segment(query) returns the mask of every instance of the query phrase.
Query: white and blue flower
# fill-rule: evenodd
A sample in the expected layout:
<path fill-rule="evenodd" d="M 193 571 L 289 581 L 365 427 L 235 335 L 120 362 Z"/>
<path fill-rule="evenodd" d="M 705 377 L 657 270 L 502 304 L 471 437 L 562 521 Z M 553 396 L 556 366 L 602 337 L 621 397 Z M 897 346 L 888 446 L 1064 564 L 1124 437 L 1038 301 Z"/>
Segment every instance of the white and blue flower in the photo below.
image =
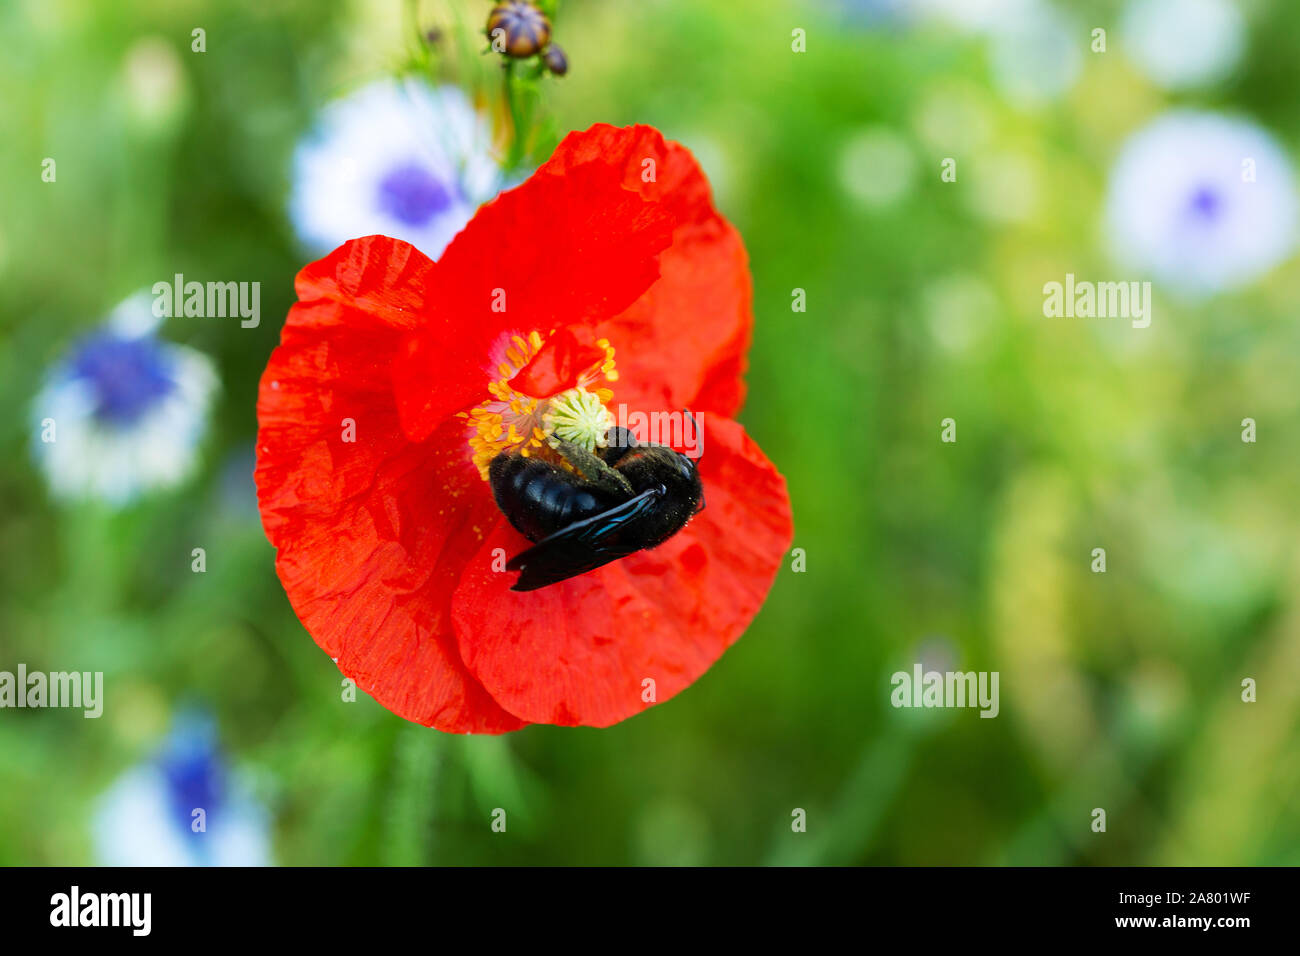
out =
<path fill-rule="evenodd" d="M 1081 73 L 1087 32 L 1075 18 L 1064 13 L 1051 4 L 1023 0 L 987 27 L 990 35 L 990 70 L 993 84 L 1008 101 L 1021 107 L 1039 107 L 1067 95 Z"/>
<path fill-rule="evenodd" d="M 265 809 L 242 790 L 218 750 L 215 722 L 205 712 L 187 711 L 179 715 L 156 757 L 128 770 L 99 800 L 93 822 L 95 850 L 100 864 L 112 866 L 262 866 L 270 864 L 269 823 Z"/>
<path fill-rule="evenodd" d="M 869 25 L 938 23 L 988 40 L 991 82 L 1013 105 L 1035 109 L 1067 94 L 1083 70 L 1083 51 L 1090 36 L 1075 19 L 1044 0 L 838 0 L 838 5 L 847 17 Z"/>
<path fill-rule="evenodd" d="M 851 23 L 870 27 L 879 26 L 891 26 L 909 20 L 909 0 L 825 0 L 844 19 Z"/>
<path fill-rule="evenodd" d="M 1288 157 L 1269 133 L 1248 121 L 1202 112 L 1179 110 L 1166 113 L 1132 136 L 1123 147 L 1111 175 L 1106 210 L 1108 235 L 1117 258 L 1190 298 L 1243 286 L 1291 256 L 1296 241 L 1297 203 L 1293 173 Z"/>
<path fill-rule="evenodd" d="M 1237 63 L 1245 47 L 1246 29 L 1243 15 L 1227 0 L 1134 0 L 1125 9 L 1120 26 L 1123 47 L 1138 68 L 1161 87 L 1174 90 L 1214 83 L 1228 76 Z"/>
<path fill-rule="evenodd" d="M 162 341 L 154 335 L 159 320 L 153 314 L 149 297 L 142 293 L 124 302 L 103 326 L 79 340 L 49 374 L 33 405 L 36 434 L 34 451 L 54 496 L 64 499 L 95 498 L 116 506 L 126 504 L 146 492 L 178 484 L 192 472 L 218 382 L 211 360 L 196 350 Z"/>
<path fill-rule="evenodd" d="M 937 20 L 974 33 L 991 32 L 1012 23 L 1037 4 L 1038 0 L 904 0 L 904 5 L 919 17 Z"/>
<path fill-rule="evenodd" d="M 295 155 L 290 214 L 300 238 L 316 252 L 326 252 L 355 237 L 380 234 L 408 241 L 432 258 L 436 258 L 482 204 L 503 187 L 502 171 L 492 152 L 490 127 L 457 86 L 432 87 L 418 80 L 385 80 L 371 84 L 324 108 L 314 131 L 298 145 Z"/>

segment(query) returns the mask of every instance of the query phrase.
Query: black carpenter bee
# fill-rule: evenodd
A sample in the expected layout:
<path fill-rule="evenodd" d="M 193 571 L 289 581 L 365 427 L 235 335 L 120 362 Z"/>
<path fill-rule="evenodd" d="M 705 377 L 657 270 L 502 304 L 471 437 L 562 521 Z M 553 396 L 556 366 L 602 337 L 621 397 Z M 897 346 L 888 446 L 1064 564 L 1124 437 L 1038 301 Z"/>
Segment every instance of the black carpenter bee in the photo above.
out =
<path fill-rule="evenodd" d="M 488 475 L 497 505 L 512 525 L 535 545 L 510 558 L 506 570 L 522 571 L 512 590 L 531 591 L 584 573 L 640 550 L 656 547 L 681 530 L 704 505 L 703 485 L 693 460 L 667 446 L 639 442 L 625 429 L 617 426 L 606 433 L 607 446 L 591 452 L 567 442 L 558 442 L 556 450 L 575 469 L 571 471 L 542 459 L 505 451 L 491 461 Z"/>

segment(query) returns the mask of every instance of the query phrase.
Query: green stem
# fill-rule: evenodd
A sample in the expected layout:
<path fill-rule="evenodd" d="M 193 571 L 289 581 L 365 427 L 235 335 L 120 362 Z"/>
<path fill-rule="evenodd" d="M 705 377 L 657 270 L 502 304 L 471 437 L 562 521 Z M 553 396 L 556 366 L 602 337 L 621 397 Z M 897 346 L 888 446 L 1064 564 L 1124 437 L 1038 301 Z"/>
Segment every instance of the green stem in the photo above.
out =
<path fill-rule="evenodd" d="M 516 81 L 516 65 L 514 60 L 507 60 L 505 68 L 505 93 L 512 124 L 512 138 L 506 164 L 508 170 L 513 171 L 521 165 L 525 154 L 525 143 L 527 135 L 527 122 Z"/>
<path fill-rule="evenodd" d="M 428 45 L 421 30 L 419 12 L 420 0 L 407 0 L 404 6 L 407 28 L 414 39 L 415 44 L 413 57 L 415 62 L 421 70 L 428 70 L 430 62 Z"/>

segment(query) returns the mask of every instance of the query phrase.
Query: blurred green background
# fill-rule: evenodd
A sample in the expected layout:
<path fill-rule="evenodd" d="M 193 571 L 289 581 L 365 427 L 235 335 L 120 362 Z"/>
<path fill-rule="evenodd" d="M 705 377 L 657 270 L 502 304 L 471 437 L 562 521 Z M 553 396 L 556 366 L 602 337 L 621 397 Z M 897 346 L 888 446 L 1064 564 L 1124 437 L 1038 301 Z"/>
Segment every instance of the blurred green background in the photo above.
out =
<path fill-rule="evenodd" d="M 756 325 L 743 422 L 788 478 L 805 573 L 783 570 L 749 633 L 688 691 L 607 731 L 534 726 L 502 738 L 450 737 L 406 723 L 367 699 L 343 703 L 336 669 L 295 620 L 258 521 L 251 478 L 256 386 L 306 260 L 285 212 L 293 149 L 321 104 L 367 80 L 414 67 L 409 7 L 396 1 L 6 0 L 0 7 L 0 456 L 0 669 L 105 671 L 105 716 L 88 721 L 76 710 L 0 710 L 0 864 L 94 863 L 93 807 L 124 770 L 153 753 L 180 704 L 200 701 L 216 715 L 226 755 L 270 813 L 273 860 L 281 864 L 542 863 L 683 864 L 1292 864 L 1300 862 L 1300 507 L 1297 503 L 1300 264 L 1291 260 L 1241 291 L 1187 304 L 1160 293 L 1153 327 L 1138 334 L 1121 321 L 1043 318 L 1042 284 L 1065 274 L 1108 275 L 1099 224 L 1109 166 L 1125 137 L 1174 102 L 1248 114 L 1297 155 L 1300 7 L 1284 1 L 1247 3 L 1248 51 L 1227 79 L 1192 93 L 1163 93 L 1117 50 L 1093 56 L 1082 28 L 1078 78 L 1051 104 L 1024 107 L 997 88 L 985 38 L 942 22 L 873 14 L 871 3 L 565 0 L 555 34 L 569 55 L 569 76 L 543 85 L 558 132 L 600 122 L 652 124 L 695 150 L 752 256 Z M 262 282 L 262 324 L 171 318 L 162 334 L 213 356 L 223 384 L 198 476 L 124 510 L 54 503 L 32 461 L 30 405 L 45 368 L 124 297 L 174 273 Z M 1001 715 L 891 709 L 889 676 L 916 663 L 1001 673 Z M 1112 25 L 1122 3 L 1055 4 L 1086 28 Z M 461 84 L 487 92 L 492 63 L 461 63 Z M 422 4 L 419 26 L 456 30 L 444 3 Z M 491 4 L 461 2 L 465 19 L 479 25 Z M 190 550 L 206 547 L 207 574 L 190 573 Z M 58 183 L 40 181 L 44 156 L 58 157 Z M 940 162 L 958 157 L 958 182 L 940 182 Z M 494 807 L 509 809 L 508 833 L 491 832 Z M 1245 416 L 1260 422 L 1257 444 L 1240 441 Z M 1259 680 L 1258 703 L 1240 701 L 1244 677 Z M 940 421 L 955 418 L 959 441 L 940 443 Z M 207 53 L 190 53 L 192 28 L 207 30 Z M 1107 573 L 1089 571 L 1094 547 L 1107 549 Z M 807 53 L 791 53 L 793 28 L 807 30 Z M 1107 833 L 1090 830 L 1094 807 L 1107 809 Z M 807 833 L 791 832 L 793 809 L 807 810 Z M 791 311 L 793 289 L 807 290 L 807 312 Z"/>

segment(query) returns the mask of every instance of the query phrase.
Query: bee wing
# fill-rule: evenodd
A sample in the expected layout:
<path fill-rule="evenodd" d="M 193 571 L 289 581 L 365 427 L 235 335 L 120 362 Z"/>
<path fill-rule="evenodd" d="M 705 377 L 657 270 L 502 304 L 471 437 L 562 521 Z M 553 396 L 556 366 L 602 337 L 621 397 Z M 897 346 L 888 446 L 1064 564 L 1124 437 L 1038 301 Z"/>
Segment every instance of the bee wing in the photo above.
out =
<path fill-rule="evenodd" d="M 639 550 L 640 546 L 625 532 L 651 509 L 663 490 L 654 487 L 610 509 L 573 523 L 548 536 L 512 558 L 506 565 L 507 570 L 522 572 L 511 589 L 517 591 L 534 590 L 589 571 Z"/>

